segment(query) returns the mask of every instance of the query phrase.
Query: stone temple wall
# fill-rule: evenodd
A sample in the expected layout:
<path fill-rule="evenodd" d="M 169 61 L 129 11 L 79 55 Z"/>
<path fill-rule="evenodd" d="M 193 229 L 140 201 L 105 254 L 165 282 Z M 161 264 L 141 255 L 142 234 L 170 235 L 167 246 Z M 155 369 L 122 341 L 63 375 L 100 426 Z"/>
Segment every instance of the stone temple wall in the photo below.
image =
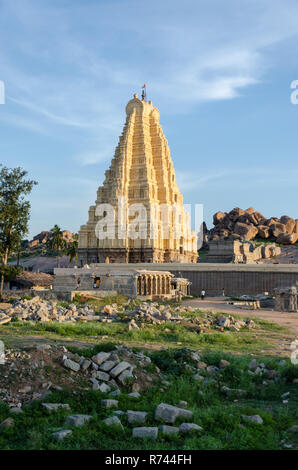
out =
<path fill-rule="evenodd" d="M 237 265 L 231 264 L 203 263 L 194 264 L 178 263 L 158 263 L 154 264 L 154 271 L 168 271 L 174 274 L 175 277 L 182 277 L 191 280 L 190 295 L 199 295 L 202 289 L 206 290 L 207 295 L 221 295 L 223 287 L 227 296 L 247 294 L 255 294 L 267 292 L 274 294 L 276 288 L 295 285 L 298 280 L 298 265 L 259 265 L 255 264 L 249 265 L 241 264 Z M 142 269 L 150 270 L 153 266 L 149 263 L 121 264 L 108 265 L 109 270 Z M 96 265 L 107 268 L 107 265 L 101 264 Z"/>

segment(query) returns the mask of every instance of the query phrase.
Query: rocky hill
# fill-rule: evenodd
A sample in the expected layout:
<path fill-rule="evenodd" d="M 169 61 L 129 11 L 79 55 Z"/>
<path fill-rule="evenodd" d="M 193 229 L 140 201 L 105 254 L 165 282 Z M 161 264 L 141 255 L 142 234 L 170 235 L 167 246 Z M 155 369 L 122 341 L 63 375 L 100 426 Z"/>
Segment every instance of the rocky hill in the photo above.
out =
<path fill-rule="evenodd" d="M 267 218 L 253 208 L 249 208 L 245 210 L 239 208 L 235 208 L 229 212 L 218 212 L 214 214 L 213 219 L 214 227 L 209 231 L 205 225 L 204 241 L 207 242 L 212 240 L 227 239 L 236 239 L 248 241 L 256 239 L 269 239 L 283 245 L 290 245 L 298 242 L 298 220 L 285 215 L 280 218 L 275 217 Z"/>
<path fill-rule="evenodd" d="M 27 242 L 26 247 L 26 248 L 33 249 L 39 247 L 44 246 L 51 240 L 52 236 L 52 232 L 50 231 L 42 231 L 34 237 L 31 241 Z M 64 239 L 67 243 L 69 243 L 73 241 L 73 235 L 75 235 L 70 232 L 71 231 L 65 230 L 61 232 Z"/>

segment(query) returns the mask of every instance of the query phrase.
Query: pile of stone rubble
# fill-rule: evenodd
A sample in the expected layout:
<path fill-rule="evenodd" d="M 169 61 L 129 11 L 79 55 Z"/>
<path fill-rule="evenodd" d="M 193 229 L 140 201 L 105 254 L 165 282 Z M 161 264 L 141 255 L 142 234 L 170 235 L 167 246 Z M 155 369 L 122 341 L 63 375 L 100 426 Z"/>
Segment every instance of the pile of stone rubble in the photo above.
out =
<path fill-rule="evenodd" d="M 44 394 L 32 393 L 37 378 L 31 377 L 32 381 L 28 382 L 30 374 L 26 368 L 34 368 L 40 378 L 40 368 L 44 368 L 49 356 L 54 356 L 70 378 L 74 395 L 80 387 L 76 387 L 84 376 L 92 388 L 100 393 L 100 403 L 102 408 L 110 411 L 111 415 L 103 420 L 104 425 L 114 427 L 116 432 L 130 431 L 133 438 L 145 438 L 156 439 L 163 436 L 178 435 L 182 437 L 190 433 L 204 433 L 204 429 L 194 419 L 193 412 L 189 410 L 187 401 L 180 401 L 175 405 L 161 402 L 156 406 L 153 417 L 141 407 L 142 389 L 138 381 L 140 371 L 144 371 L 149 384 L 153 380 L 152 375 L 149 380 L 146 366 L 152 361 L 144 352 L 136 352 L 125 346 L 117 346 L 111 352 L 101 351 L 89 359 L 69 352 L 64 346 L 42 344 L 22 351 L 6 351 L 6 364 L 0 367 L 6 367 L 0 378 L 0 398 L 3 399 L 3 379 L 7 381 L 7 388 L 11 387 L 13 374 L 16 381 L 20 381 L 22 375 L 26 381 L 18 391 L 20 395 L 42 400 L 41 405 L 47 413 L 54 413 L 60 410 L 65 410 L 64 424 L 54 432 L 50 431 L 52 439 L 62 440 L 72 435 L 73 429 L 82 426 L 88 426 L 89 422 L 98 417 L 85 414 L 73 414 L 69 403 L 51 403 L 50 398 L 51 390 L 63 390 L 63 387 L 47 382 L 42 385 Z M 190 371 L 194 381 L 204 384 L 217 383 L 227 400 L 244 397 L 248 391 L 230 388 L 222 382 L 222 370 L 231 366 L 230 362 L 221 358 L 217 364 L 209 365 L 203 362 L 201 354 L 186 347 L 175 352 L 174 362 Z M 262 387 L 281 380 L 279 372 L 253 358 L 250 363 L 240 372 L 262 377 Z M 14 414 L 23 413 L 22 404 L 31 400 L 21 399 L 19 403 L 7 401 L 4 396 L 4 400 L 10 405 L 10 416 L 0 423 L 0 429 L 14 427 Z M 160 384 L 162 393 L 171 385 L 166 374 L 172 372 L 173 362 L 162 372 L 155 366 L 156 373 L 154 377 Z M 129 405 L 121 410 L 119 394 L 125 394 L 133 400 L 139 400 L 138 410 L 129 410 Z M 263 425 L 263 418 L 258 415 L 243 415 L 239 426 L 243 427 L 248 423 Z M 283 403 L 287 404 L 290 399 L 290 391 L 280 397 Z M 297 432 L 298 425 L 294 425 L 288 432 Z M 286 365 L 286 361 L 280 361 L 280 365 Z M 17 370 L 17 365 L 21 363 L 21 369 Z M 144 375 L 140 379 L 144 386 Z M 75 377 L 80 379 L 76 385 Z M 35 364 L 39 357 L 39 365 Z M 62 377 L 58 372 L 57 377 Z"/>
<path fill-rule="evenodd" d="M 31 299 L 22 299 L 15 302 L 9 310 L 6 310 L 6 315 L 19 320 L 26 320 L 46 322 L 56 321 L 60 322 L 69 321 L 76 321 L 80 319 L 94 315 L 93 309 L 87 306 L 78 309 L 75 304 L 71 304 L 67 307 L 59 305 L 58 301 L 49 301 L 43 300 L 38 296 L 36 296 Z"/>
<path fill-rule="evenodd" d="M 159 370 L 156 366 L 156 372 L 143 372 L 145 367 L 151 362 L 150 358 L 141 352 L 134 352 L 125 346 L 119 345 L 111 352 L 100 352 L 89 359 L 70 352 L 63 346 L 44 344 L 26 347 L 19 351 L 6 350 L 0 366 L 1 371 L 0 382 L 0 400 L 8 403 L 11 408 L 21 407 L 23 403 L 28 403 L 33 400 L 44 399 L 51 389 L 61 389 L 60 384 L 64 387 L 73 387 L 77 381 L 80 389 L 79 383 L 84 384 L 86 389 L 98 390 L 103 393 L 110 393 L 112 398 L 119 395 L 121 386 L 126 388 L 128 381 L 132 388 L 131 396 L 137 398 L 141 389 L 150 385 L 154 377 L 158 377 Z M 56 374 L 57 364 L 64 369 L 64 374 Z M 47 374 L 50 369 L 52 371 L 51 375 Z"/>
<path fill-rule="evenodd" d="M 238 331 L 243 328 L 254 328 L 255 324 L 252 319 L 244 321 L 235 319 L 231 315 L 223 316 L 212 314 L 205 314 L 204 318 L 191 315 L 195 312 L 194 308 L 181 306 L 175 307 L 168 305 L 161 305 L 156 302 L 145 302 L 132 310 L 133 302 L 129 302 L 124 307 L 120 307 L 115 304 L 102 306 L 96 313 L 93 308 L 87 305 L 83 306 L 78 306 L 74 303 L 64 306 L 55 301 L 50 300 L 46 301 L 37 296 L 30 299 L 17 300 L 10 308 L 0 315 L 0 324 L 8 323 L 12 319 L 24 321 L 57 322 L 78 322 L 98 321 L 109 323 L 123 321 L 127 323 L 129 330 L 143 328 L 148 325 L 156 325 L 168 322 L 179 324 L 196 326 L 197 333 L 204 332 L 211 328 L 221 331 L 229 330 L 234 331 Z"/>

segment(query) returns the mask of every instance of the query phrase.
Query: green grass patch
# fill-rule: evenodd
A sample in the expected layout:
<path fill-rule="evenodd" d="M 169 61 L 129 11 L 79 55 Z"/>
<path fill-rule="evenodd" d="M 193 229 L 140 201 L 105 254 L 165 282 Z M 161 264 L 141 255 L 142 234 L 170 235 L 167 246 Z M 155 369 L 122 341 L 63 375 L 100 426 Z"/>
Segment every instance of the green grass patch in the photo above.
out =
<path fill-rule="evenodd" d="M 186 326 L 169 322 L 159 325 L 148 325 L 144 328 L 128 331 L 126 322 L 114 322 L 109 324 L 100 322 L 76 323 L 66 322 L 62 323 L 54 322 L 50 323 L 34 322 L 23 322 L 17 321 L 8 325 L 2 326 L 1 330 L 3 337 L 38 335 L 48 336 L 50 338 L 66 338 L 78 339 L 82 341 L 103 336 L 107 337 L 107 341 L 131 343 L 144 343 L 159 344 L 168 347 L 176 348 L 181 346 L 187 346 L 195 348 L 211 350 L 217 349 L 219 346 L 224 350 L 228 350 L 242 352 L 254 352 L 265 349 L 270 348 L 270 341 L 263 339 L 254 337 L 254 330 L 250 330 L 244 329 L 239 332 L 229 332 L 231 331 L 220 332 L 214 331 L 210 333 L 198 333 L 191 328 Z"/>
<path fill-rule="evenodd" d="M 201 358 L 209 365 L 218 366 L 220 359 L 230 360 L 230 366 L 220 371 L 217 382 L 207 381 L 203 382 L 194 380 L 185 363 L 192 365 L 188 350 L 184 349 L 151 352 L 152 367 L 156 365 L 162 370 L 163 378 L 169 382 L 166 386 L 159 380 L 142 392 L 139 401 L 128 397 L 124 390 L 118 398 L 120 411 L 132 410 L 147 411 L 147 426 L 156 426 L 160 424 L 154 418 L 155 407 L 161 402 L 177 405 L 180 400 L 186 400 L 193 415 L 192 421 L 202 426 L 203 431 L 185 436 L 162 437 L 161 433 L 156 441 L 131 439 L 132 426 L 128 424 L 126 416 L 120 417 L 124 430 L 107 427 L 102 421 L 113 414 L 113 410 L 102 408 L 100 399 L 108 397 L 98 391 L 88 390 L 77 391 L 71 390 L 53 391 L 47 401 L 54 403 L 68 403 L 71 409 L 50 413 L 42 407 L 40 402 L 34 401 L 28 406 L 24 406 L 24 413 L 17 415 L 12 415 L 15 421 L 14 427 L 0 430 L 0 449 L 49 450 L 61 449 L 86 450 L 138 450 L 142 449 L 159 450 L 189 450 L 193 449 L 206 450 L 282 450 L 283 441 L 297 445 L 286 430 L 298 421 L 298 402 L 297 385 L 289 382 L 294 372 L 289 373 L 290 368 L 296 370 L 298 366 L 282 366 L 278 358 L 265 357 L 261 360 L 269 367 L 275 367 L 281 374 L 281 379 L 264 386 L 261 377 L 249 375 L 247 367 L 252 357 L 244 355 L 239 356 L 217 350 L 213 352 L 203 354 Z M 51 433 L 64 426 L 65 417 L 69 414 L 90 414 L 93 418 L 81 428 L 72 428 L 73 434 L 60 442 L 53 439 Z M 221 389 L 223 385 L 233 388 L 245 389 L 246 394 L 244 398 L 227 397 Z M 241 415 L 259 414 L 264 421 L 262 425 L 244 422 Z M 8 406 L 0 402 L 0 422 L 10 416 Z M 281 394 L 290 391 L 290 404 L 282 404 Z M 90 350 L 79 350 L 89 357 L 98 351 L 97 347 Z M 174 425 L 179 425 L 183 419 L 178 419 Z"/>

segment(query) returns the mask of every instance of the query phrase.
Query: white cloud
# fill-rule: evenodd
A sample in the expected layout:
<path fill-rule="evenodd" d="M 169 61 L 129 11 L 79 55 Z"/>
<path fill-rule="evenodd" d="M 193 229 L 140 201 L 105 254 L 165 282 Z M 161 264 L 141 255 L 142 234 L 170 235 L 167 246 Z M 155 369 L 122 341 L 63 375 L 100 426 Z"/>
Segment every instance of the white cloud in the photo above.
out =
<path fill-rule="evenodd" d="M 213 188 L 217 190 L 228 189 L 232 186 L 234 191 L 248 187 L 252 190 L 256 188 L 263 191 L 266 189 L 271 190 L 276 187 L 280 189 L 293 187 L 293 189 L 297 187 L 298 170 L 295 168 L 290 169 L 274 168 L 265 168 L 254 166 L 247 168 L 219 168 L 208 170 L 204 168 L 194 169 L 190 172 L 180 171 L 176 172 L 179 189 L 185 193 L 195 190 L 200 194 L 200 190 L 209 189 Z"/>
<path fill-rule="evenodd" d="M 38 121 L 40 116 L 56 125 L 78 127 L 94 136 L 107 130 L 115 132 L 124 120 L 118 118 L 122 104 L 147 78 L 154 102 L 163 104 L 165 109 L 173 103 L 179 104 L 178 110 L 200 102 L 235 98 L 246 88 L 260 82 L 266 69 L 271 65 L 265 49 L 297 34 L 298 26 L 298 5 L 289 0 L 286 7 L 282 1 L 242 0 L 241 5 L 234 0 L 215 1 L 212 6 L 204 2 L 189 0 L 183 3 L 175 1 L 152 2 L 141 9 L 136 1 L 100 4 L 86 1 L 70 9 L 69 3 L 47 2 L 41 4 L 35 0 L 16 1 L 4 3 L 4 19 L 13 22 L 17 34 L 3 31 L 0 35 L 4 40 L 10 33 L 10 42 L 1 55 L 0 59 L 9 95 L 14 101 L 31 112 L 30 119 Z M 15 49 L 20 46 L 24 60 L 18 61 L 14 58 Z"/>

